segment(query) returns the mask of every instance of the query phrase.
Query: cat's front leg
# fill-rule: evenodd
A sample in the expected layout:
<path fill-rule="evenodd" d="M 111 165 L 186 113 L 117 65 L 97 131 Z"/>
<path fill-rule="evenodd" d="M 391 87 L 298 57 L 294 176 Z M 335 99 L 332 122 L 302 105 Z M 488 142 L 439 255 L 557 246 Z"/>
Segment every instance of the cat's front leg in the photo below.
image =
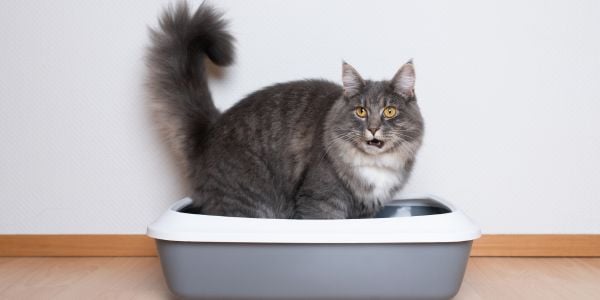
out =
<path fill-rule="evenodd" d="M 349 213 L 347 205 L 345 201 L 336 197 L 331 196 L 308 194 L 299 194 L 296 199 L 296 203 L 295 212 L 293 216 L 294 219 L 344 219 L 349 217 Z"/>
<path fill-rule="evenodd" d="M 310 170 L 298 190 L 295 196 L 295 212 L 292 218 L 299 219 L 345 219 L 353 216 L 353 204 L 352 196 L 338 177 L 329 170 L 322 168 Z"/>

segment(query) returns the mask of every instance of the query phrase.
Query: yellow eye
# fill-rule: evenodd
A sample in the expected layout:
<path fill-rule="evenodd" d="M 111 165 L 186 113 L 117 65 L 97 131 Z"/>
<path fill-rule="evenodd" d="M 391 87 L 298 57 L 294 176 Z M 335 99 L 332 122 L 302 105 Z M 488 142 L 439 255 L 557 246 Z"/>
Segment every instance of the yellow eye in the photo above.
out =
<path fill-rule="evenodd" d="M 364 107 L 358 106 L 360 107 L 356 107 L 355 112 L 357 116 L 361 118 L 365 118 L 367 115 L 367 111 Z"/>
<path fill-rule="evenodd" d="M 392 118 L 396 116 L 397 114 L 397 110 L 396 108 L 392 106 L 389 106 L 384 109 L 383 113 L 386 118 Z"/>

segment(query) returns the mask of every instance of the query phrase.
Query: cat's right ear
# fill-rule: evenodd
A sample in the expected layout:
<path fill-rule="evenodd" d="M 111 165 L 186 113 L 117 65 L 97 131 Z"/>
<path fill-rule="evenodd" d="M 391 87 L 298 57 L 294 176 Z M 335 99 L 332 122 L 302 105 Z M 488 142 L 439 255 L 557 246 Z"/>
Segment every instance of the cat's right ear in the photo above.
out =
<path fill-rule="evenodd" d="M 342 68 L 342 78 L 344 93 L 346 97 L 351 97 L 360 93 L 365 86 L 365 82 L 356 70 L 349 64 L 343 61 Z"/>
<path fill-rule="evenodd" d="M 414 96 L 415 76 L 415 72 L 413 62 L 411 58 L 407 63 L 404 64 L 392 79 L 392 84 L 394 91 L 398 94 L 409 98 L 413 98 Z"/>

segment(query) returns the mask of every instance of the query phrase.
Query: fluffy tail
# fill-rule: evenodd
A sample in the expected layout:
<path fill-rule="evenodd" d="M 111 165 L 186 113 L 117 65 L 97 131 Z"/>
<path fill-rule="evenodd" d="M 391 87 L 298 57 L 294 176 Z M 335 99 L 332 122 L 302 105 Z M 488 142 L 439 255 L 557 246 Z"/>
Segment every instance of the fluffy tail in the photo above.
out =
<path fill-rule="evenodd" d="M 188 175 L 192 172 L 189 165 L 190 161 L 198 151 L 200 143 L 220 114 L 214 104 L 208 87 L 204 59 L 204 54 L 216 65 L 224 66 L 233 62 L 234 51 L 233 38 L 226 30 L 226 22 L 222 19 L 222 15 L 204 3 L 191 15 L 186 2 L 181 2 L 174 7 L 170 6 L 159 19 L 159 28 L 151 31 L 152 43 L 147 54 L 147 65 L 149 69 L 148 85 L 152 95 L 152 107 L 159 127 L 171 146 L 186 168 Z"/>

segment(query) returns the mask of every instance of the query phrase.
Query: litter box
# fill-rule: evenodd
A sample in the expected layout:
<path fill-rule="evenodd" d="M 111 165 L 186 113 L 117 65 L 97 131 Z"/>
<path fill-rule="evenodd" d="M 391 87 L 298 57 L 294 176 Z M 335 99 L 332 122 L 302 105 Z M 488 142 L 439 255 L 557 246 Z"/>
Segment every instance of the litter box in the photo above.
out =
<path fill-rule="evenodd" d="M 213 216 L 180 212 L 193 201 L 188 198 L 177 201 L 157 220 L 148 227 L 147 235 L 155 239 L 165 279 L 171 291 L 179 297 L 194 299 L 450 299 L 457 293 L 462 281 L 473 240 L 480 237 L 480 229 L 459 210 L 449 203 L 433 195 L 395 200 L 388 204 L 375 219 L 315 220 L 263 219 Z"/>

